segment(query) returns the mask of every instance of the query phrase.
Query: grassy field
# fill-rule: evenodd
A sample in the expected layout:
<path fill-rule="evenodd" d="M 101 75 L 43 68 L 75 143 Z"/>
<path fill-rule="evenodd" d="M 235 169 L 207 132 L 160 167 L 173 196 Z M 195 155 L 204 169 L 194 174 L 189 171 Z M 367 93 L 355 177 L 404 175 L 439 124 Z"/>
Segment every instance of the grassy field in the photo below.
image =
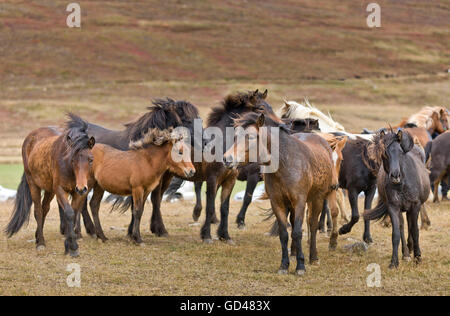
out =
<path fill-rule="evenodd" d="M 164 219 L 170 235 L 167 239 L 154 237 L 148 230 L 150 214 L 148 205 L 143 221 L 143 231 L 144 247 L 137 247 L 128 240 L 124 231 L 129 220 L 129 214 L 110 214 L 107 205 L 102 206 L 101 219 L 107 236 L 110 240 L 104 244 L 86 236 L 80 243 L 81 256 L 76 259 L 64 256 L 63 238 L 59 235 L 57 209 L 54 204 L 46 222 L 45 233 L 47 247 L 45 251 L 37 253 L 33 242 L 35 225 L 34 220 L 16 236 L 8 240 L 3 235 L 0 239 L 0 295 L 187 295 L 396 295 L 450 295 L 450 242 L 448 232 L 450 228 L 450 203 L 428 206 L 432 227 L 427 231 L 421 231 L 421 245 L 424 260 L 418 267 L 413 263 L 401 262 L 398 270 L 389 270 L 391 247 L 390 229 L 383 228 L 377 223 L 372 225 L 372 234 L 375 242 L 366 253 L 352 254 L 343 247 L 361 239 L 363 225 L 359 222 L 348 236 L 340 236 L 338 249 L 332 253 L 328 249 L 328 238 L 322 234 L 318 237 L 319 265 L 307 266 L 307 274 L 302 277 L 294 276 L 295 261 L 291 262 L 290 275 L 282 276 L 276 274 L 281 258 L 281 252 L 278 238 L 266 236 L 270 223 L 263 220 L 261 208 L 268 208 L 267 202 L 252 204 L 249 209 L 246 230 L 242 231 L 236 228 L 233 222 L 241 203 L 231 202 L 230 233 L 236 244 L 232 246 L 216 240 L 212 245 L 202 244 L 199 235 L 200 226 L 192 223 L 191 214 L 193 202 L 187 201 L 181 203 L 166 203 L 162 205 Z M 81 288 L 69 288 L 65 282 L 70 273 L 65 268 L 73 262 L 81 266 Z M 369 288 L 365 282 L 370 273 L 366 269 L 372 262 L 381 266 L 381 288 Z M 0 227 L 6 226 L 12 203 L 1 203 L 0 208 Z M 305 236 L 303 243 L 306 257 L 308 253 Z"/>
<path fill-rule="evenodd" d="M 82 29 L 70 29 L 65 25 L 67 0 L 6 0 L 0 4 L 0 186 L 16 189 L 22 172 L 20 149 L 25 136 L 36 127 L 63 124 L 66 111 L 72 111 L 95 123 L 115 129 L 143 114 L 153 98 L 168 97 L 188 100 L 199 108 L 202 118 L 229 93 L 259 88 L 269 90 L 268 102 L 277 110 L 285 99 L 301 101 L 305 98 L 345 126 L 348 131 L 359 132 L 364 128 L 374 129 L 396 123 L 427 105 L 450 105 L 450 1 L 379 0 L 382 10 L 382 28 L 371 29 L 366 26 L 366 3 L 359 1 L 308 0 L 230 1 L 226 0 L 160 1 L 81 1 Z M 261 208 L 269 208 L 268 202 L 252 204 L 249 209 L 247 230 L 238 231 L 233 222 L 241 204 L 233 201 L 231 205 L 230 232 L 236 243 L 233 247 L 217 241 L 212 245 L 204 245 L 199 238 L 200 226 L 191 222 L 192 200 L 162 206 L 164 219 L 170 234 L 169 238 L 156 238 L 147 230 L 151 207 L 147 205 L 142 227 L 145 247 L 136 247 L 124 236 L 129 214 L 109 214 L 108 205 L 102 205 L 101 214 L 103 226 L 110 240 L 104 245 L 86 236 L 80 243 L 81 258 L 73 259 L 63 256 L 63 240 L 58 231 L 57 207 L 53 205 L 45 226 L 47 249 L 37 254 L 33 244 L 35 224 L 32 216 L 28 227 L 9 240 L 2 234 L 0 238 L 0 294 L 49 295 L 99 294 L 194 295 L 450 295 L 449 203 L 428 206 L 432 227 L 420 235 L 424 262 L 419 266 L 402 262 L 398 270 L 388 270 L 391 248 L 390 230 L 373 224 L 374 245 L 364 254 L 352 254 L 342 247 L 361 239 L 363 225 L 359 222 L 352 233 L 339 239 L 340 245 L 335 252 L 328 252 L 328 238 L 323 234 L 319 239 L 320 266 L 307 266 L 308 273 L 301 279 L 293 275 L 282 276 L 276 275 L 281 253 L 278 239 L 266 236 L 270 223 L 264 222 Z M 79 263 L 82 271 L 82 288 L 68 288 L 66 266 L 71 263 Z M 369 263 L 379 263 L 382 273 L 382 288 L 369 288 L 366 284 Z M 0 230 L 6 225 L 12 208 L 12 201 L 0 204 Z M 235 192 L 244 188 L 245 183 L 238 183 Z"/>

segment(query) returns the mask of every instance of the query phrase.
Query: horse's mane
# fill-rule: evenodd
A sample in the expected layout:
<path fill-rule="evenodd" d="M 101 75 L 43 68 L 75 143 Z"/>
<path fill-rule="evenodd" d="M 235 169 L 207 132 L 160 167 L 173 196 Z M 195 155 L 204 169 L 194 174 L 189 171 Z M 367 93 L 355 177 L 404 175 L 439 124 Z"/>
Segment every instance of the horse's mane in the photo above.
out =
<path fill-rule="evenodd" d="M 378 132 L 373 137 L 372 142 L 367 143 L 365 147 L 365 151 L 363 153 L 362 158 L 364 163 L 375 176 L 378 174 L 378 171 L 382 163 L 382 160 L 385 154 L 386 148 L 386 144 L 390 144 L 394 139 L 398 137 L 396 133 L 392 129 L 386 133 Z"/>
<path fill-rule="evenodd" d="M 213 126 L 217 124 L 224 116 L 229 114 L 237 110 L 242 110 L 247 109 L 251 111 L 258 108 L 259 101 L 265 99 L 265 94 L 267 93 L 262 93 L 257 90 L 256 91 L 240 92 L 226 96 L 224 100 L 222 101 L 221 106 L 215 107 L 212 110 L 209 114 L 207 120 L 207 126 Z M 262 106 L 260 110 L 263 110 Z"/>
<path fill-rule="evenodd" d="M 261 113 L 255 112 L 250 112 L 243 115 L 241 115 L 237 116 L 234 120 L 234 126 L 235 128 L 240 127 L 245 129 L 250 126 L 256 124 Z M 283 123 L 278 122 L 272 119 L 269 115 L 265 115 L 265 124 L 263 125 L 270 127 L 279 127 L 281 131 L 282 130 L 291 135 L 291 131 L 287 125 Z"/>
<path fill-rule="evenodd" d="M 158 146 L 160 146 L 169 141 L 178 141 L 183 139 L 187 135 L 181 134 L 183 133 L 174 132 L 173 128 L 165 129 L 166 130 L 161 130 L 157 128 L 153 128 L 143 135 L 141 139 L 134 141 L 130 142 L 129 146 L 131 150 L 135 150 L 145 148 L 151 144 Z"/>
<path fill-rule="evenodd" d="M 339 123 L 333 120 L 330 114 L 326 115 L 318 109 L 310 104 L 308 100 L 305 97 L 304 104 L 301 104 L 294 101 L 284 101 L 284 104 L 278 112 L 279 115 L 283 118 L 302 118 L 300 119 L 311 118 L 318 119 L 321 127 L 326 132 L 345 131 L 345 128 Z M 334 131 L 326 131 L 326 126 L 330 126 Z"/>
<path fill-rule="evenodd" d="M 431 115 L 432 117 L 433 112 L 437 112 L 439 114 L 441 110 L 447 110 L 443 107 L 438 107 L 440 106 L 432 107 L 426 106 L 428 107 L 423 107 L 420 111 L 412 115 L 408 118 L 407 123 L 411 123 L 416 125 L 418 127 L 422 127 L 427 129 L 431 127 L 432 124 L 432 120 Z"/>
<path fill-rule="evenodd" d="M 88 123 L 80 117 L 72 113 L 67 113 L 68 120 L 65 125 L 63 136 L 68 146 L 65 154 L 69 157 L 72 157 L 82 150 L 89 148 L 89 142 L 90 138 L 87 133 Z"/>
<path fill-rule="evenodd" d="M 179 108 L 189 103 L 184 101 L 175 101 L 169 98 L 165 99 L 157 99 L 151 102 L 154 104 L 146 109 L 150 110 L 134 122 L 129 123 L 125 125 L 131 142 L 141 140 L 146 133 L 153 129 L 165 130 L 171 127 L 175 127 L 182 126 L 182 120 L 178 114 Z M 186 108 L 186 113 L 190 113 L 194 110 Z"/>

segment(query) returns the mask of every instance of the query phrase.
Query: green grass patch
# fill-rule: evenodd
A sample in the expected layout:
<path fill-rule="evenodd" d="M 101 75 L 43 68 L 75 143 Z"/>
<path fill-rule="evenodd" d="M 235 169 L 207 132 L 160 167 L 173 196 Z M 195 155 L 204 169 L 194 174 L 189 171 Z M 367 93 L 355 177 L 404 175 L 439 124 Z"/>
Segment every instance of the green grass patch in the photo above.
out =
<path fill-rule="evenodd" d="M 12 189 L 16 189 L 18 187 L 23 172 L 23 168 L 22 164 L 0 164 L 0 185 L 6 188 Z"/>

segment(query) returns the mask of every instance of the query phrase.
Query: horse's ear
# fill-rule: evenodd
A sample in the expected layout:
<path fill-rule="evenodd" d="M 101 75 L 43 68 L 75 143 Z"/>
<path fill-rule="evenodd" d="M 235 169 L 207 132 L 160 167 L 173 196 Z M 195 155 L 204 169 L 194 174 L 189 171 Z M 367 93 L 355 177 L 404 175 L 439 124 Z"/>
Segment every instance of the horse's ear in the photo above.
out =
<path fill-rule="evenodd" d="M 67 135 L 66 139 L 69 144 L 73 143 L 72 142 L 72 140 L 70 136 L 71 135 Z"/>
<path fill-rule="evenodd" d="M 397 136 L 399 140 L 400 144 L 402 148 L 405 153 L 409 152 L 413 147 L 414 146 L 414 142 L 411 136 L 408 132 L 404 132 L 400 129 L 397 133 Z"/>
<path fill-rule="evenodd" d="M 264 93 L 262 95 L 262 99 L 266 99 L 266 98 L 268 94 L 268 90 L 266 89 Z"/>
<path fill-rule="evenodd" d="M 385 131 L 383 128 L 380 132 L 380 136 L 383 137 L 386 135 Z"/>
<path fill-rule="evenodd" d="M 441 118 L 445 116 L 446 112 L 444 109 L 440 109 L 440 116 Z"/>
<path fill-rule="evenodd" d="M 435 120 L 439 120 L 439 114 L 438 113 L 434 111 L 431 116 L 432 119 Z"/>
<path fill-rule="evenodd" d="M 265 122 L 265 116 L 262 112 L 257 119 L 256 123 L 258 127 L 260 127 L 264 126 Z"/>
<path fill-rule="evenodd" d="M 91 150 L 95 145 L 96 142 L 94 137 L 91 137 L 88 142 L 88 145 Z"/>
<path fill-rule="evenodd" d="M 285 100 L 284 101 L 284 105 L 286 109 L 289 109 L 290 108 L 290 104 Z"/>

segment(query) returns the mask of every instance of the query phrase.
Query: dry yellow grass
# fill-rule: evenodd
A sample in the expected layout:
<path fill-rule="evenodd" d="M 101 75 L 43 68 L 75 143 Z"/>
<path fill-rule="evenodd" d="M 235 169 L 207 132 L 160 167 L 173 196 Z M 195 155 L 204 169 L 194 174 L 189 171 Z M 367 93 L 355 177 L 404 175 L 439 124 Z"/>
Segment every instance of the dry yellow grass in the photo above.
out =
<path fill-rule="evenodd" d="M 360 240 L 362 233 L 362 224 L 358 223 L 348 236 L 340 236 L 338 249 L 332 253 L 328 249 L 328 238 L 322 234 L 318 237 L 318 245 L 320 264 L 316 266 L 307 265 L 307 274 L 301 278 L 293 274 L 295 262 L 291 262 L 290 275 L 282 276 L 276 274 L 281 257 L 279 239 L 264 235 L 271 224 L 263 221 L 261 207 L 268 208 L 268 202 L 252 204 L 248 212 L 247 229 L 243 231 L 237 230 L 233 222 L 240 206 L 239 202 L 231 202 L 230 232 L 236 243 L 233 247 L 216 240 L 213 245 L 202 244 L 199 235 L 200 226 L 192 226 L 191 211 L 194 202 L 187 201 L 180 203 L 164 203 L 162 207 L 165 222 L 170 234 L 169 238 L 156 238 L 147 230 L 151 207 L 147 205 L 142 227 L 145 246 L 139 247 L 132 244 L 121 230 L 110 230 L 111 227 L 125 228 L 129 220 L 129 215 L 109 214 L 107 203 L 103 205 L 101 216 L 104 229 L 110 239 L 105 245 L 87 236 L 80 243 L 81 257 L 74 259 L 63 255 L 63 240 L 58 231 L 59 222 L 57 208 L 53 206 L 46 223 L 45 232 L 47 247 L 42 253 L 37 253 L 33 242 L 35 225 L 34 220 L 16 236 L 8 240 L 3 235 L 0 239 L 0 295 L 257 295 L 450 295 L 450 248 L 449 243 L 450 203 L 429 204 L 429 213 L 432 223 L 430 230 L 421 232 L 421 245 L 424 261 L 418 266 L 412 263 L 401 262 L 398 270 L 388 270 L 391 252 L 390 229 L 383 228 L 377 223 L 373 224 L 372 232 L 375 243 L 362 255 L 348 253 L 342 246 L 352 243 L 347 237 Z M 368 288 L 365 280 L 370 273 L 365 270 L 371 262 L 381 265 L 382 288 Z M 81 288 L 69 288 L 65 281 L 70 273 L 65 270 L 69 263 L 78 263 L 81 267 Z M 0 203 L 0 226 L 5 227 L 10 214 L 12 203 Z M 306 237 L 302 243 L 306 247 Z M 310 252 L 306 249 L 305 256 Z"/>

